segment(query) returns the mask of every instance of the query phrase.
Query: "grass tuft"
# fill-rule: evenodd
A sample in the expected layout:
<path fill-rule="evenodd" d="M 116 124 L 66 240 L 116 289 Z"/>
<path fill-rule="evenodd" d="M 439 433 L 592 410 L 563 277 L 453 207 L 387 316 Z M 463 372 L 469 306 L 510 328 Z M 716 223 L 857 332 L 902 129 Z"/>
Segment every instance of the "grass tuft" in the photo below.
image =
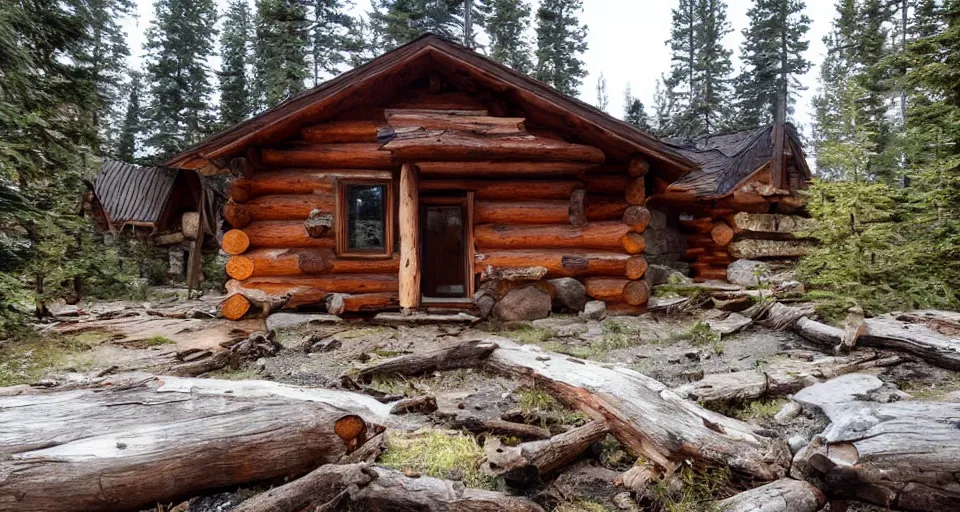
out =
<path fill-rule="evenodd" d="M 484 459 L 483 450 L 473 436 L 457 432 L 433 430 L 422 430 L 411 433 L 393 432 L 387 437 L 387 448 L 380 457 L 379 463 L 386 467 L 402 471 L 412 471 L 422 475 L 445 479 L 461 480 L 467 487 L 483 489 L 498 490 L 503 488 L 503 481 L 483 475 L 479 469 Z"/>
<path fill-rule="evenodd" d="M 514 392 L 519 408 L 524 414 L 537 416 L 541 418 L 541 427 L 547 428 L 548 423 L 578 426 L 585 424 L 590 419 L 580 412 L 569 409 L 559 402 L 551 395 L 542 390 L 535 388 L 520 388 Z"/>
<path fill-rule="evenodd" d="M 94 363 L 91 353 L 94 347 L 109 338 L 107 334 L 92 331 L 68 336 L 52 334 L 34 335 L 24 338 L 12 339 L 0 344 L 0 386 L 8 386 L 34 383 L 52 371 L 71 371 L 84 372 L 93 368 Z"/>

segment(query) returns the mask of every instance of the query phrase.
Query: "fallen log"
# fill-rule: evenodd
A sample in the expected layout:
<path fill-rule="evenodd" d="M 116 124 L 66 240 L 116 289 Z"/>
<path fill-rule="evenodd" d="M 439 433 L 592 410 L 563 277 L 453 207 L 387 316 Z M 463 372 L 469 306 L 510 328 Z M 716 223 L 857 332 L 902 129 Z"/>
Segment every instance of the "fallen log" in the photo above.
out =
<path fill-rule="evenodd" d="M 0 472 L 5 475 L 0 485 L 0 511 L 114 511 L 137 510 L 210 489 L 239 486 L 246 483 L 304 473 L 317 466 L 334 462 L 380 428 L 372 422 L 384 417 L 387 407 L 366 396 L 347 392 L 293 387 L 264 382 L 160 377 L 143 385 L 114 391 L 89 389 L 18 396 L 0 397 Z"/>
<path fill-rule="evenodd" d="M 782 477 L 789 466 L 789 452 L 782 441 L 767 437 L 759 428 L 702 408 L 681 398 L 657 381 L 626 368 L 604 366 L 545 351 L 531 345 L 523 346 L 509 340 L 497 338 L 498 349 L 488 358 L 484 367 L 491 371 L 517 378 L 528 379 L 566 404 L 595 418 L 606 420 L 612 433 L 633 455 L 645 457 L 671 473 L 686 460 L 691 459 L 702 465 L 726 467 L 757 480 L 768 481 Z"/>
<path fill-rule="evenodd" d="M 323 212 L 333 212 L 335 207 L 335 197 L 331 194 L 285 194 L 261 196 L 244 203 L 227 202 L 223 210 L 223 217 L 235 228 L 242 228 L 254 221 L 289 220 L 306 220 L 312 210 L 317 209 Z"/>
<path fill-rule="evenodd" d="M 422 161 L 417 164 L 423 176 L 428 177 L 456 176 L 473 177 L 493 177 L 556 176 L 560 177 L 569 176 L 578 176 L 594 168 L 597 164 L 580 162 L 523 162 L 501 161 L 432 161 Z"/>
<path fill-rule="evenodd" d="M 477 253 L 475 257 L 475 272 L 480 273 L 488 266 L 500 268 L 542 267 L 547 269 L 547 277 L 571 277 L 624 275 L 632 265 L 636 267 L 640 263 L 632 263 L 636 260 L 643 261 L 643 257 L 614 252 L 580 252 L 573 250 L 502 250 Z"/>
<path fill-rule="evenodd" d="M 720 512 L 818 512 L 826 503 L 826 498 L 820 490 L 807 482 L 789 479 L 783 479 L 740 493 L 715 504 Z"/>
<path fill-rule="evenodd" d="M 484 445 L 484 449 L 487 459 L 483 466 L 484 472 L 490 476 L 504 478 L 506 482 L 515 487 L 530 487 L 541 483 L 542 478 L 567 466 L 579 457 L 593 444 L 602 440 L 609 431 L 605 422 L 596 420 L 546 440 L 523 443 L 517 446 L 504 445 L 498 438 L 487 439 Z"/>
<path fill-rule="evenodd" d="M 480 365 L 497 347 L 496 343 L 483 340 L 471 340 L 420 353 L 395 357 L 357 371 L 357 378 L 364 382 L 369 382 L 375 375 L 398 376 L 414 376 L 432 372 L 453 369 L 473 367 Z"/>
<path fill-rule="evenodd" d="M 562 141 L 532 136 L 506 136 L 491 138 L 472 137 L 466 134 L 454 132 L 444 132 L 437 135 L 431 134 L 421 137 L 397 138 L 384 145 L 382 150 L 397 159 L 417 162 L 434 161 L 492 160 L 535 161 L 568 161 L 601 164 L 605 159 L 605 153 L 596 147 L 570 143 Z"/>
<path fill-rule="evenodd" d="M 418 187 L 422 191 L 451 190 L 459 190 L 474 191 L 476 200 L 515 200 L 522 197 L 526 200 L 541 199 L 568 199 L 576 189 L 584 187 L 581 182 L 571 180 L 567 181 L 521 180 L 506 181 L 498 180 L 421 180 Z"/>
<path fill-rule="evenodd" d="M 831 421 L 830 425 L 795 455 L 791 474 L 794 478 L 802 478 L 815 484 L 831 499 L 864 501 L 887 509 L 932 512 L 954 509 L 960 499 L 960 483 L 956 478 L 960 465 L 960 431 L 955 424 L 960 414 L 960 404 L 948 403 L 903 401 L 884 404 L 857 400 L 851 391 L 850 374 L 807 389 L 796 399 L 806 406 L 819 408 Z M 879 388 L 884 384 L 873 376 L 860 376 L 875 381 L 869 388 Z"/>
<path fill-rule="evenodd" d="M 543 428 L 522 423 L 518 423 L 507 421 L 500 419 L 485 419 L 468 416 L 463 417 L 455 417 L 448 422 L 448 428 L 465 430 L 475 434 L 480 434 L 487 433 L 497 435 L 517 438 L 521 440 L 541 440 L 550 438 L 551 435 L 549 431 Z"/>
<path fill-rule="evenodd" d="M 560 225 L 520 225 L 482 224 L 475 227 L 474 238 L 478 250 L 515 249 L 556 249 L 563 248 L 586 249 L 616 249 L 629 228 L 621 222 L 595 222 L 582 226 Z"/>
<path fill-rule="evenodd" d="M 295 149 L 262 149 L 262 159 L 264 164 L 281 167 L 306 167 L 336 169 L 389 169 L 400 165 L 394 159 L 390 151 L 380 150 L 380 144 L 374 143 L 367 144 L 358 143 L 354 144 L 322 144 L 299 147 Z"/>

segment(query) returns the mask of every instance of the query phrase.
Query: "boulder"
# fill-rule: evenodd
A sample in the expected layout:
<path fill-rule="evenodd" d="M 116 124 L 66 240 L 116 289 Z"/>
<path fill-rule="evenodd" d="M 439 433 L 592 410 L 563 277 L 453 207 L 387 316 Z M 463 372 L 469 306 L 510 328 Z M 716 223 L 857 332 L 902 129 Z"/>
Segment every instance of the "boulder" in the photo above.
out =
<path fill-rule="evenodd" d="M 771 271 L 768 265 L 760 261 L 745 259 L 738 259 L 730 264 L 727 268 L 727 279 L 730 283 L 748 287 L 755 287 L 760 285 L 760 280 L 767 281 L 771 275 Z"/>
<path fill-rule="evenodd" d="M 651 289 L 656 286 L 664 284 L 678 284 L 691 281 L 687 277 L 677 270 L 668 266 L 653 264 L 649 265 L 644 278 Z"/>
<path fill-rule="evenodd" d="M 553 307 L 560 311 L 569 311 L 578 312 L 583 311 L 585 305 L 587 301 L 585 286 L 580 282 L 573 278 L 566 277 L 562 278 L 552 279 L 547 282 L 555 292 L 553 302 Z"/>
<path fill-rule="evenodd" d="M 653 209 L 649 210 L 651 217 L 647 227 L 648 230 L 664 230 L 667 226 L 667 216 L 663 212 Z"/>
<path fill-rule="evenodd" d="M 588 320 L 602 320 L 606 318 L 607 314 L 605 301 L 588 301 L 585 305 L 584 310 L 578 315 L 581 317 Z"/>
<path fill-rule="evenodd" d="M 547 317 L 551 310 L 552 302 L 551 295 L 535 286 L 520 287 L 509 291 L 495 305 L 493 311 L 495 316 L 504 321 L 530 321 Z"/>

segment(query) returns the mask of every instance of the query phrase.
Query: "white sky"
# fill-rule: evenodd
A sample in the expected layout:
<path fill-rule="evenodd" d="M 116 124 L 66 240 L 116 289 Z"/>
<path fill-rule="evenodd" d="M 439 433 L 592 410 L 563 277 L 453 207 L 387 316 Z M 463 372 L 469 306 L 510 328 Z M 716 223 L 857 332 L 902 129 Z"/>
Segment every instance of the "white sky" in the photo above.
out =
<path fill-rule="evenodd" d="M 595 105 L 597 76 L 602 72 L 607 79 L 610 102 L 607 112 L 622 118 L 624 89 L 629 82 L 635 96 L 641 99 L 651 115 L 656 80 L 670 68 L 670 51 L 665 42 L 669 37 L 672 10 L 677 0 L 583 0 L 584 8 L 580 21 L 588 25 L 588 50 L 583 56 L 589 75 L 580 89 L 580 98 Z M 796 120 L 805 132 L 809 130 L 812 112 L 811 101 L 816 91 L 816 78 L 826 50 L 821 40 L 829 30 L 834 13 L 833 0 L 806 0 L 807 6 L 806 13 L 812 21 L 808 37 L 811 45 L 806 57 L 815 64 L 801 80 L 807 90 L 802 92 L 797 107 Z M 138 17 L 124 22 L 132 54 L 130 66 L 139 66 L 144 38 L 144 33 L 153 17 L 153 0 L 138 0 Z M 738 53 L 742 37 L 741 31 L 748 25 L 747 12 L 753 0 L 726 0 L 728 4 L 728 19 L 734 30 L 726 37 L 726 46 L 733 51 L 735 74 L 739 69 Z M 369 10 L 370 0 L 356 0 L 355 14 Z M 222 12 L 227 1 L 217 0 Z M 538 0 L 530 0 L 535 12 Z M 215 68 L 220 64 L 217 58 L 212 64 Z"/>

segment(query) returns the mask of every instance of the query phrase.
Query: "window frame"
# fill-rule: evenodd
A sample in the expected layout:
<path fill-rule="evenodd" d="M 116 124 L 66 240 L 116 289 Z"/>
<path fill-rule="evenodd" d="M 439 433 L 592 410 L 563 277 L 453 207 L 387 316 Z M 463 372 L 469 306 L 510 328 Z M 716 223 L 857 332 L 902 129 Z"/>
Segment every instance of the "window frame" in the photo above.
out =
<path fill-rule="evenodd" d="M 338 257 L 362 259 L 388 259 L 394 256 L 395 249 L 395 237 L 396 211 L 393 179 L 347 179 L 336 179 L 336 253 Z M 352 249 L 348 247 L 348 241 L 347 232 L 349 220 L 347 205 L 347 191 L 350 186 L 383 186 L 386 193 L 384 200 L 384 232 L 384 249 Z"/>

